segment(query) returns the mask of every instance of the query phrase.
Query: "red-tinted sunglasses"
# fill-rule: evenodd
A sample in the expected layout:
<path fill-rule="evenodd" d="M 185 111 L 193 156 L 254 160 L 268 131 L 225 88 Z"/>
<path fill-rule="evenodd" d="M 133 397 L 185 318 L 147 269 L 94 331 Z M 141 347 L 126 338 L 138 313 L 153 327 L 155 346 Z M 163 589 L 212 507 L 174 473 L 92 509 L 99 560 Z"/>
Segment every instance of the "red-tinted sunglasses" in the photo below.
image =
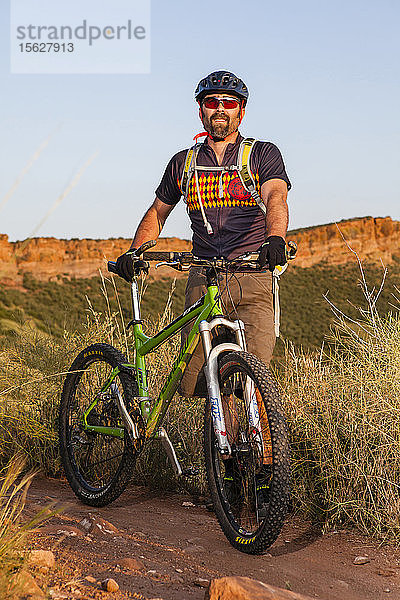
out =
<path fill-rule="evenodd" d="M 209 109 L 218 109 L 221 103 L 225 109 L 236 109 L 239 105 L 239 100 L 235 98 L 224 98 L 210 97 L 206 97 L 203 101 L 203 106 Z"/>

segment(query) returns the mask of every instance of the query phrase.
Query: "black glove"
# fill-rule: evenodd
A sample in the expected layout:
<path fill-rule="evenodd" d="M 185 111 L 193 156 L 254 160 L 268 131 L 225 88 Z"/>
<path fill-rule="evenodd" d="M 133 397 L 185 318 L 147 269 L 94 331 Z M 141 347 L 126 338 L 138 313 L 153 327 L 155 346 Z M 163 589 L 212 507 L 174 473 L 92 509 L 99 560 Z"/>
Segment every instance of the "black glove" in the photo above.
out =
<path fill-rule="evenodd" d="M 128 282 L 132 282 L 134 275 L 139 275 L 143 271 L 148 273 L 149 267 L 149 263 L 141 259 L 136 256 L 136 249 L 132 248 L 125 253 L 118 257 L 116 264 L 116 270 L 119 276 L 120 276 Z"/>
<path fill-rule="evenodd" d="M 136 249 L 132 248 L 125 253 L 118 257 L 116 264 L 116 270 L 119 276 L 120 276 L 128 282 L 131 282 L 134 276 L 135 275 L 139 275 L 141 271 L 148 272 L 148 264 L 146 261 L 142 260 L 136 256 Z"/>
<path fill-rule="evenodd" d="M 259 257 L 258 261 L 261 267 L 265 267 L 266 263 L 271 272 L 275 269 L 276 265 L 285 265 L 287 261 L 285 248 L 286 248 L 285 240 L 279 236 L 268 236 L 259 249 Z"/>
<path fill-rule="evenodd" d="M 132 248 L 125 253 L 118 257 L 116 263 L 116 270 L 119 276 L 126 280 L 127 282 L 131 282 L 133 278 L 135 273 L 134 266 L 134 261 L 136 257 L 135 253 L 137 248 Z"/>

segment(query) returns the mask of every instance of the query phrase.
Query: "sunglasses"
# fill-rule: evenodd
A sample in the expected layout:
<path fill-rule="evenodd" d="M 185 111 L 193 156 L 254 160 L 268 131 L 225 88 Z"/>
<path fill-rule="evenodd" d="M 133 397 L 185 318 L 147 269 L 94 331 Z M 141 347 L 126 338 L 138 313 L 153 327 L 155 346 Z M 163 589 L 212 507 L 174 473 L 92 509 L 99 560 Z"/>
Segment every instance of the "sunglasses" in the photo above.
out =
<path fill-rule="evenodd" d="M 208 97 L 203 100 L 203 106 L 208 109 L 215 109 L 219 108 L 219 105 L 222 104 L 224 109 L 236 109 L 239 105 L 239 100 L 234 98 L 226 98 Z"/>

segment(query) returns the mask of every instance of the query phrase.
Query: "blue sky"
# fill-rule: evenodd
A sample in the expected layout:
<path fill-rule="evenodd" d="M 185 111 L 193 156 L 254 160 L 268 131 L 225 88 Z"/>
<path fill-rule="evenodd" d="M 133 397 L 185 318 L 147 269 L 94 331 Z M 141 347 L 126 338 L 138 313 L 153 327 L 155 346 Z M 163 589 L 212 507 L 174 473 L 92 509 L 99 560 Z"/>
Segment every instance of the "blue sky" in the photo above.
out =
<path fill-rule="evenodd" d="M 0 233 L 7 233 L 11 239 L 24 239 L 37 229 L 40 222 L 83 164 L 97 153 L 77 185 L 38 230 L 36 235 L 85 238 L 130 237 L 151 201 L 168 159 L 177 151 L 190 145 L 193 135 L 201 130 L 192 93 L 199 79 L 212 70 L 223 68 L 234 71 L 247 82 L 251 94 L 241 133 L 276 143 L 282 151 L 293 187 L 289 195 L 291 229 L 364 215 L 400 217 L 399 28 L 400 5 L 397 1 L 289 1 L 249 0 L 245 3 L 233 0 L 228 3 L 153 0 L 151 4 L 151 73 L 133 75 L 11 75 L 9 61 L 9 4 L 3 0 L 0 9 L 0 104 L 1 114 L 0 203 L 42 141 L 51 136 L 49 142 L 0 213 Z M 191 236 L 183 204 L 172 212 L 163 235 Z"/>

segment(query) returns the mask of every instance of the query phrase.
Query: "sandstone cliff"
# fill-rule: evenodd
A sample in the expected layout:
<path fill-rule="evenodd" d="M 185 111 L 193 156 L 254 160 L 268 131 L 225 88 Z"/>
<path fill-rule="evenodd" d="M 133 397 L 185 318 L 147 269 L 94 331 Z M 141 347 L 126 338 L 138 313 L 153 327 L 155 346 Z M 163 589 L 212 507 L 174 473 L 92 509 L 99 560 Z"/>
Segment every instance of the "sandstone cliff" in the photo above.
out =
<path fill-rule="evenodd" d="M 30 273 L 36 278 L 42 280 L 56 280 L 60 276 L 83 278 L 93 277 L 99 275 L 99 269 L 106 273 L 106 260 L 114 260 L 129 248 L 131 240 L 121 238 L 104 240 L 82 239 L 67 240 L 52 238 L 35 238 L 19 242 L 8 242 L 8 235 L 0 235 L 0 281 L 8 285 L 21 285 L 24 273 Z M 155 249 L 161 251 L 165 250 L 190 251 L 192 245 L 189 241 L 176 238 L 160 238 Z M 163 269 L 162 275 L 166 276 L 176 272 L 169 269 Z"/>
<path fill-rule="evenodd" d="M 287 239 L 294 239 L 298 244 L 298 257 L 295 264 L 302 267 L 308 267 L 323 261 L 329 264 L 344 264 L 355 259 L 345 242 L 359 255 L 360 259 L 375 262 L 383 261 L 384 265 L 392 263 L 395 258 L 400 257 L 400 221 L 394 221 L 390 217 L 374 218 L 368 216 L 336 223 L 295 230 L 288 233 Z"/>
<path fill-rule="evenodd" d="M 8 242 L 8 235 L 0 235 L 0 281 L 7 285 L 21 285 L 24 274 L 29 272 L 36 278 L 43 280 L 56 279 L 60 276 L 84 278 L 96 276 L 100 268 L 105 272 L 106 260 L 114 260 L 128 248 L 130 241 L 125 239 L 116 239 L 100 240 L 82 239 L 62 240 L 54 238 L 35 238 L 19 242 Z M 377 262 L 381 260 L 386 264 L 390 264 L 395 257 L 400 257 L 400 221 L 393 221 L 390 217 L 380 218 L 364 217 L 338 223 L 338 227 L 334 224 L 323 225 L 293 231 L 288 234 L 288 238 L 297 241 L 299 248 L 295 265 L 302 267 L 308 267 L 321 262 L 332 264 L 344 264 L 355 259 L 344 242 L 339 229 L 350 246 L 357 252 L 361 259 Z M 192 244 L 187 240 L 181 240 L 177 238 L 161 238 L 158 242 L 156 250 L 190 250 Z M 161 269 L 160 275 L 176 275 L 176 271 Z"/>

